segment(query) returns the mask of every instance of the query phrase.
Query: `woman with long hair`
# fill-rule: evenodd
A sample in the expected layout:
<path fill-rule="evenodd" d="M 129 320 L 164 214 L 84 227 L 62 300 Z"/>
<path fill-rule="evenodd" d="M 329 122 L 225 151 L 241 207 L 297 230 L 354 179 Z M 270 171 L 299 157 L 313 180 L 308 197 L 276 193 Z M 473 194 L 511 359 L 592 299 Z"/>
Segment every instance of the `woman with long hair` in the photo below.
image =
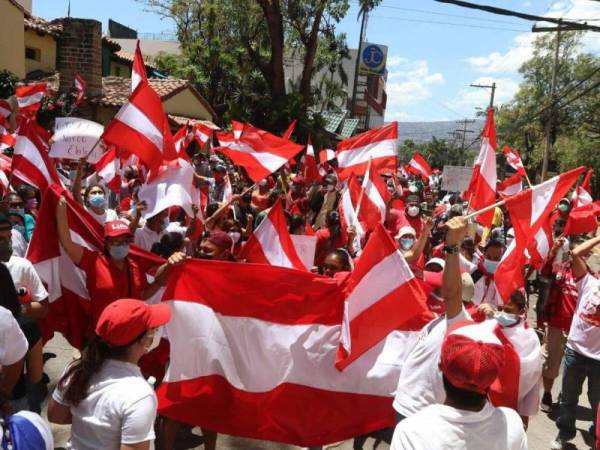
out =
<path fill-rule="evenodd" d="M 94 335 L 83 352 L 81 358 L 69 366 L 59 382 L 48 407 L 48 420 L 60 424 L 71 424 L 71 450 L 148 450 L 155 438 L 154 425 L 157 409 L 157 400 L 153 388 L 143 377 L 138 366 L 139 359 L 154 346 L 157 328 L 167 323 L 171 314 L 167 304 L 148 305 L 141 301 L 132 299 L 121 299 L 110 304 L 103 311 L 96 326 Z"/>

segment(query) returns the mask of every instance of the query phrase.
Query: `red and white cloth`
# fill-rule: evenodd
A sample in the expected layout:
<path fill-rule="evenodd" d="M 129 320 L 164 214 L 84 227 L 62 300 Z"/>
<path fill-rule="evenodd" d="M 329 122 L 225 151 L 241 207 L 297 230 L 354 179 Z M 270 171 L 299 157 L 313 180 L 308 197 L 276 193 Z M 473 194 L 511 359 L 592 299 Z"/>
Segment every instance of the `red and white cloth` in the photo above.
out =
<path fill-rule="evenodd" d="M 433 173 L 429 165 L 426 160 L 422 155 L 417 152 L 415 152 L 408 164 L 408 167 L 411 172 L 420 175 L 424 179 L 428 179 Z"/>
<path fill-rule="evenodd" d="M 86 89 L 86 84 L 85 80 L 81 77 L 79 73 L 77 73 L 74 78 L 74 84 L 76 92 L 75 104 L 78 105 L 81 103 L 84 98 L 85 93 Z"/>
<path fill-rule="evenodd" d="M 590 184 L 591 178 L 593 174 L 593 169 L 589 169 L 581 185 L 577 186 L 577 187 L 574 193 L 574 208 L 580 207 L 589 204 L 593 202 L 593 199 L 591 195 L 591 189 Z"/>
<path fill-rule="evenodd" d="M 541 269 L 546 262 L 551 249 L 553 245 L 553 241 L 552 228 L 550 218 L 548 218 L 538 230 L 527 249 L 530 256 L 530 265 L 537 270 Z"/>
<path fill-rule="evenodd" d="M 433 317 L 426 306 L 426 296 L 419 282 L 411 271 L 408 264 L 383 226 L 380 223 L 370 237 L 362 253 L 344 287 L 346 298 L 344 305 L 344 315 L 336 363 L 338 369 L 343 370 L 394 330 L 399 330 L 409 335 L 420 330 Z"/>
<path fill-rule="evenodd" d="M 365 222 L 360 219 L 358 214 L 362 211 L 363 216 L 365 213 L 365 209 L 358 209 L 358 206 L 362 190 L 362 187 L 359 183 L 354 174 L 350 174 L 352 175 L 345 181 L 346 185 L 342 192 L 341 198 L 338 205 L 341 221 L 343 227 L 354 226 L 356 232 L 356 236 L 353 247 L 357 251 L 361 250 L 368 226 Z"/>
<path fill-rule="evenodd" d="M 497 191 L 501 198 L 511 197 L 509 196 L 515 195 L 523 190 L 522 175 L 517 173 L 505 179 L 497 184 Z"/>
<path fill-rule="evenodd" d="M 302 146 L 248 124 L 232 121 L 233 132 L 218 132 L 217 137 L 221 146 L 214 149 L 226 155 L 237 165 L 244 167 L 252 180 L 258 182 L 279 169 L 289 160 L 302 150 Z"/>
<path fill-rule="evenodd" d="M 264 219 L 254 231 L 243 248 L 240 256 L 250 263 L 257 263 L 297 269 L 305 271 L 306 268 L 297 252 L 289 233 L 283 208 L 281 201 L 279 199 L 268 213 Z"/>
<path fill-rule="evenodd" d="M 291 137 L 296 127 L 297 121 L 295 118 L 288 126 L 288 127 L 282 135 L 283 138 L 289 140 Z"/>
<path fill-rule="evenodd" d="M 517 149 L 512 149 L 507 146 L 503 146 L 503 152 L 506 158 L 507 163 L 519 174 L 523 177 L 527 176 L 522 160 Z"/>
<path fill-rule="evenodd" d="M 525 252 L 540 229 L 548 219 L 554 207 L 573 185 L 585 168 L 581 167 L 564 173 L 507 199 L 505 205 L 511 218 L 515 234 L 515 238 L 511 243 L 502 258 L 495 273 L 496 287 L 500 296 L 505 303 L 509 301 L 510 297 L 514 291 L 524 286 L 523 272 L 526 259 Z"/>
<path fill-rule="evenodd" d="M 466 192 L 466 197 L 469 201 L 471 210 L 476 211 L 493 204 L 496 200 L 497 171 L 496 168 L 496 133 L 494 123 L 494 111 L 492 107 L 488 109 L 486 124 L 482 132 L 480 152 L 474 164 L 473 174 Z M 493 209 L 485 213 L 476 216 L 476 221 L 482 225 L 487 227 L 491 227 L 494 214 Z"/>
<path fill-rule="evenodd" d="M 319 162 L 322 166 L 323 165 L 332 160 L 336 158 L 336 154 L 335 150 L 331 149 L 322 149 L 319 154 Z"/>
<path fill-rule="evenodd" d="M 205 146 L 207 142 L 209 142 L 214 130 L 200 123 L 196 123 L 193 127 L 193 137 L 200 147 L 201 149 Z"/>
<path fill-rule="evenodd" d="M 201 426 L 220 433 L 286 443 L 305 447 L 329 444 L 395 424 L 394 413 L 391 405 L 400 367 L 411 345 L 404 333 L 395 331 L 360 357 L 341 374 L 334 366 L 344 308 L 344 294 L 337 281 L 308 272 L 267 265 L 193 260 L 173 271 L 163 299 L 171 305 L 172 317 L 166 328 L 171 346 L 170 366 L 158 392 L 160 414 L 180 422 Z M 404 316 L 401 309 L 394 309 L 393 317 Z M 235 293 L 244 292 L 243 302 Z M 381 329 L 377 324 L 369 324 L 370 328 Z M 381 282 L 389 287 L 389 279 Z M 401 303 L 412 301 L 406 297 Z"/>
<path fill-rule="evenodd" d="M 365 172 L 370 159 L 377 162 L 379 168 L 386 168 L 393 172 L 396 171 L 398 131 L 398 122 L 391 123 L 365 132 L 353 137 L 344 140 L 339 143 L 337 147 L 336 157 L 338 162 L 338 175 L 341 181 L 346 179 L 353 173 L 361 177 Z"/>
<path fill-rule="evenodd" d="M 62 183 L 54 164 L 48 155 L 47 146 L 42 140 L 36 132 L 34 124 L 32 120 L 23 120 L 20 125 L 17 133 L 12 162 L 12 171 L 15 176 L 37 188 L 43 193 L 50 185 L 55 183 L 62 186 Z"/>
<path fill-rule="evenodd" d="M 317 164 L 313 145 L 309 136 L 305 152 L 302 158 L 301 165 L 302 171 L 306 184 L 309 185 L 322 181 L 322 177 L 319 171 Z"/>
<path fill-rule="evenodd" d="M 16 142 L 16 133 L 12 133 L 9 131 L 11 127 L 7 119 L 0 115 L 0 151 L 13 147 Z"/>
<path fill-rule="evenodd" d="M 47 93 L 47 87 L 46 83 L 38 83 L 30 85 L 18 87 L 16 87 L 15 94 L 20 111 L 22 114 L 30 116 L 36 114 L 40 107 L 43 99 Z"/>
<path fill-rule="evenodd" d="M 120 158 L 118 157 L 116 147 L 111 146 L 102 156 L 95 165 L 96 175 L 103 180 L 104 184 L 112 191 L 116 193 L 120 192 L 122 176 L 122 171 Z"/>
<path fill-rule="evenodd" d="M 147 77 L 145 65 L 141 51 L 139 39 L 136 43 L 136 48 L 132 65 L 131 76 L 131 92 L 133 93 L 138 85 L 143 82 L 143 83 L 147 83 Z"/>
<path fill-rule="evenodd" d="M 0 116 L 4 118 L 8 118 L 12 113 L 12 107 L 9 101 L 5 99 L 0 99 Z"/>
<path fill-rule="evenodd" d="M 194 135 L 192 131 L 190 131 L 189 124 L 190 123 L 186 123 L 186 125 L 182 126 L 176 133 L 173 137 L 174 146 L 177 153 L 179 157 L 185 159 L 189 161 L 189 157 L 186 150 L 190 144 L 194 139 Z"/>
<path fill-rule="evenodd" d="M 164 162 L 176 159 L 177 155 L 171 134 L 170 127 L 159 96 L 147 83 L 140 83 L 105 129 L 102 139 L 107 143 L 136 155 L 150 168 L 155 168 Z"/>

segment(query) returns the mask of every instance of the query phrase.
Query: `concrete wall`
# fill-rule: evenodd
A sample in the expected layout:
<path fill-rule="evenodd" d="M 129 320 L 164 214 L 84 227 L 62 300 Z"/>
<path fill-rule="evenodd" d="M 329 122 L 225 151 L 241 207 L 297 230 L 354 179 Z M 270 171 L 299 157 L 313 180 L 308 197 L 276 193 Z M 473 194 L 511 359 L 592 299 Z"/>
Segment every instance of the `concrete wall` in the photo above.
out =
<path fill-rule="evenodd" d="M 21 79 L 25 77 L 25 49 L 23 44 L 24 40 L 24 13 L 20 10 L 8 0 L 0 0 L 0 70 L 8 70 Z"/>
<path fill-rule="evenodd" d="M 192 92 L 189 88 L 188 88 L 163 102 L 163 106 L 166 113 L 175 115 L 184 116 L 192 118 L 213 121 L 214 119 L 210 113 Z"/>
<path fill-rule="evenodd" d="M 24 34 L 25 47 L 28 47 L 39 50 L 40 61 L 32 59 L 25 58 L 25 66 L 26 74 L 36 70 L 40 70 L 46 72 L 54 72 L 56 68 L 56 41 L 53 36 L 45 35 L 40 35 L 34 31 L 30 30 L 26 30 Z"/>

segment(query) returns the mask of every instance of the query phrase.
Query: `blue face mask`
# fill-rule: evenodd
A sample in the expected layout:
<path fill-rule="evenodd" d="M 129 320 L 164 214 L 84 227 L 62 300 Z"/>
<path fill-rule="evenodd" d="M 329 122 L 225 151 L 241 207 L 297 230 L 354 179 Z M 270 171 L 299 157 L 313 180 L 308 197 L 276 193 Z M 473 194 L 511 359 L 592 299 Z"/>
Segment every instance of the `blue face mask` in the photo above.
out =
<path fill-rule="evenodd" d="M 104 206 L 106 201 L 105 198 L 104 194 L 94 194 L 90 195 L 88 200 L 90 204 L 94 207 L 102 207 Z"/>
<path fill-rule="evenodd" d="M 129 251 L 129 244 L 125 244 L 121 245 L 115 246 L 110 246 L 108 247 L 110 256 L 114 259 L 117 260 L 121 260 L 125 259 L 128 255 Z"/>
<path fill-rule="evenodd" d="M 23 208 L 9 208 L 6 212 L 10 215 L 18 215 L 24 217 L 25 215 L 25 209 Z"/>
<path fill-rule="evenodd" d="M 487 272 L 491 273 L 489 274 L 494 274 L 499 263 L 498 261 L 493 261 L 486 259 L 483 260 L 483 265 Z"/>
<path fill-rule="evenodd" d="M 22 236 L 26 238 L 26 230 L 24 226 L 20 224 L 14 224 L 12 228 L 18 231 Z"/>
<path fill-rule="evenodd" d="M 515 314 L 509 313 L 502 311 L 494 313 L 494 317 L 501 327 L 507 327 L 515 325 L 519 320 L 519 316 Z"/>
<path fill-rule="evenodd" d="M 413 238 L 401 238 L 400 241 L 400 245 L 403 250 L 409 250 L 413 245 L 415 241 Z"/>

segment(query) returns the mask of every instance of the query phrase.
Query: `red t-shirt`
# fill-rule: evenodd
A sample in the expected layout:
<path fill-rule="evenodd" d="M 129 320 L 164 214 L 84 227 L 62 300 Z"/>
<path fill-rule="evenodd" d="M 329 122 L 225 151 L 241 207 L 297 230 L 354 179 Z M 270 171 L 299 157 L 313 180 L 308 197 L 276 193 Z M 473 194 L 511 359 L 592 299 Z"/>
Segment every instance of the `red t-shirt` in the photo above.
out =
<path fill-rule="evenodd" d="M 333 242 L 330 242 L 330 230 L 327 228 L 317 230 L 315 234 L 317 240 L 315 254 L 315 265 L 320 266 L 322 265 L 327 255 L 332 251 L 338 248 L 345 248 L 347 241 L 347 235 L 343 229 L 341 233 Z"/>
<path fill-rule="evenodd" d="M 137 264 L 128 257 L 124 270 L 118 269 L 111 258 L 99 252 L 93 252 L 84 248 L 82 257 L 79 267 L 86 272 L 87 279 L 86 284 L 90 294 L 92 319 L 94 327 L 104 307 L 119 299 L 126 298 L 141 299 L 142 292 L 148 285 L 145 275 Z"/>
<path fill-rule="evenodd" d="M 544 317 L 548 320 L 548 325 L 562 330 L 568 332 L 570 329 L 576 307 L 578 295 L 577 287 L 570 267 L 565 271 L 561 273 L 562 277 L 560 280 L 556 278 L 551 288 L 547 299 L 544 306 Z"/>

